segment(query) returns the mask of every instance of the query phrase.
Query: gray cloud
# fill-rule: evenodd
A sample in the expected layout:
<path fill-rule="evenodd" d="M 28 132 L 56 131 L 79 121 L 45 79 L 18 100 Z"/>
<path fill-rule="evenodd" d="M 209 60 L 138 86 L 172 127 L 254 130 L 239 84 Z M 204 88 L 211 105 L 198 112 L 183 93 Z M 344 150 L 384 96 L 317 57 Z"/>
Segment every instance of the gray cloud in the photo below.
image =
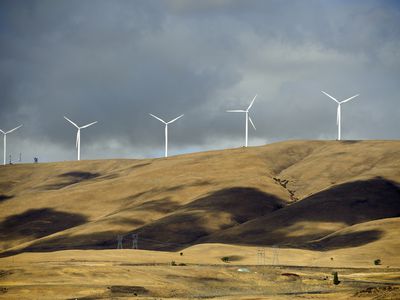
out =
<path fill-rule="evenodd" d="M 82 158 L 159 156 L 163 150 L 163 125 L 148 116 L 150 112 L 169 120 L 184 112 L 185 117 L 172 125 L 170 130 L 171 154 L 243 145 L 244 116 L 224 113 L 226 109 L 245 108 L 255 93 L 259 94 L 252 113 L 258 131 L 250 131 L 250 145 L 289 139 L 332 139 L 336 138 L 335 103 L 320 93 L 321 88 L 341 99 L 359 93 L 361 97 L 343 106 L 343 137 L 350 139 L 399 139 L 399 109 L 397 91 L 400 69 L 400 5 L 395 1 L 220 1 L 43 1 L 2 1 L 0 5 L 0 128 L 8 129 L 23 122 L 25 126 L 10 138 L 8 153 L 23 152 L 27 161 L 36 154 L 44 160 L 62 160 L 75 158 L 74 141 L 76 130 L 61 117 L 65 114 L 82 125 L 98 119 L 98 124 L 82 132 Z"/>

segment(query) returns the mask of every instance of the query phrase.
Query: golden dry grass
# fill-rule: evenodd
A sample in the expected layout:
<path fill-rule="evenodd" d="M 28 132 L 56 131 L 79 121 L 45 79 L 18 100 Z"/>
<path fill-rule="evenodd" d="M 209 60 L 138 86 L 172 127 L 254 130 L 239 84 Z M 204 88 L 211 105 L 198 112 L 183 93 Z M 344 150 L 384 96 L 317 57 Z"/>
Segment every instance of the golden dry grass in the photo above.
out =
<path fill-rule="evenodd" d="M 348 299 L 359 293 L 367 300 L 384 293 L 394 297 L 399 295 L 398 285 L 400 276 L 400 269 L 374 268 L 362 268 L 265 266 L 256 264 L 256 247 L 250 247 L 223 245 L 209 245 L 203 244 L 185 250 L 183 257 L 177 252 L 166 252 L 143 250 L 72 250 L 47 253 L 25 253 L 1 259 L 2 269 L 0 273 L 0 285 L 4 292 L 0 298 L 9 299 L 118 299 L 133 299 L 137 297 L 144 299 L 152 299 L 169 298 L 173 299 L 204 298 L 231 299 Z M 287 250 L 282 250 L 280 257 L 284 262 L 301 263 L 320 255 L 306 250 Z M 225 254 L 235 255 L 241 259 L 228 263 L 222 262 L 220 258 Z M 336 286 L 332 281 L 332 270 L 339 272 L 340 285 Z M 249 272 L 238 272 L 240 267 L 245 267 Z M 368 288 L 378 289 L 371 295 Z M 270 256 L 270 249 L 266 248 L 266 254 Z M 171 266 L 172 260 L 177 265 Z M 388 286 L 393 290 L 387 291 Z"/>
<path fill-rule="evenodd" d="M 363 282 L 373 282 L 373 286 L 400 281 L 395 268 L 400 267 L 400 243 L 398 239 L 400 217 L 400 141 L 291 141 L 264 146 L 205 152 L 158 159 L 132 160 L 106 160 L 17 165 L 0 167 L 0 267 L 0 286 L 8 290 L 0 296 L 9 299 L 34 299 L 28 296 L 44 294 L 40 299 L 62 299 L 97 295 L 104 298 L 133 296 L 135 286 L 144 287 L 151 292 L 139 296 L 179 298 L 202 296 L 248 299 L 290 299 L 294 297 L 345 299 L 368 287 Z M 257 263 L 257 249 L 265 247 L 267 264 L 271 263 L 274 244 L 279 245 L 279 264 L 288 266 L 313 267 L 313 270 L 290 268 L 302 276 L 302 282 L 282 282 L 279 268 L 261 270 Z M 330 275 L 330 270 L 345 267 L 364 269 L 348 272 L 348 284 L 337 287 L 329 286 L 327 294 L 312 294 L 312 288 L 321 291 L 327 286 L 323 276 Z M 124 248 L 130 247 L 130 234 L 139 232 L 139 248 L 145 250 L 104 250 L 116 248 L 118 234 L 125 234 Z M 383 297 L 397 295 L 397 290 L 378 290 L 360 292 L 357 297 Z M 252 267 L 251 274 L 238 274 L 237 265 Z M 224 256 L 237 258 L 228 264 L 220 260 Z M 170 266 L 172 260 L 188 265 L 177 267 Z M 374 260 L 380 258 L 383 265 L 374 266 Z M 291 296 L 287 290 L 306 293 Z"/>

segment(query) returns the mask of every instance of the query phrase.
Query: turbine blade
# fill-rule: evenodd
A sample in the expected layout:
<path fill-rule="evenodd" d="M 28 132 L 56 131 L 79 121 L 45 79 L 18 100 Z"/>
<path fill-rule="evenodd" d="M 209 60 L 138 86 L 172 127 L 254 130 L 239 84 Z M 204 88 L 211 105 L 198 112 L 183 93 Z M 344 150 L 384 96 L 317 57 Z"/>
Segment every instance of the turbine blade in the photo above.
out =
<path fill-rule="evenodd" d="M 168 122 L 167 124 L 169 124 L 175 121 L 184 116 L 184 114 L 183 114 L 178 117 Z"/>
<path fill-rule="evenodd" d="M 149 115 L 150 115 L 160 121 L 164 123 L 165 124 L 167 124 L 167 122 L 166 122 L 160 118 L 150 113 Z"/>
<path fill-rule="evenodd" d="M 6 134 L 10 133 L 18 129 L 24 125 L 21 125 L 17 127 L 13 129 L 12 129 L 5 133 Z"/>
<path fill-rule="evenodd" d="M 225 112 L 247 112 L 244 110 L 228 110 Z"/>
<path fill-rule="evenodd" d="M 96 122 L 93 122 L 89 124 L 85 125 L 79 128 L 83 129 L 81 128 L 86 128 L 97 123 L 99 121 L 94 121 Z"/>
<path fill-rule="evenodd" d="M 2 134 L 6 134 L 4 131 L 0 129 L 0 131 Z"/>
<path fill-rule="evenodd" d="M 249 115 L 249 120 L 254 129 L 255 131 L 256 129 L 256 128 L 250 116 Z"/>
<path fill-rule="evenodd" d="M 77 125 L 72 121 L 65 116 L 63 117 L 77 128 L 79 129 L 79 126 Z"/>
<path fill-rule="evenodd" d="M 253 104 L 257 96 L 257 94 L 256 94 L 250 104 L 248 108 L 247 107 L 247 111 L 249 111 Z"/>
<path fill-rule="evenodd" d="M 343 103 L 347 102 L 358 96 L 360 95 L 358 94 L 356 95 L 355 95 L 349 98 L 342 101 L 340 102 Z"/>
<path fill-rule="evenodd" d="M 339 101 L 330 95 L 323 91 L 320 91 L 330 98 L 336 102 L 339 103 Z"/>

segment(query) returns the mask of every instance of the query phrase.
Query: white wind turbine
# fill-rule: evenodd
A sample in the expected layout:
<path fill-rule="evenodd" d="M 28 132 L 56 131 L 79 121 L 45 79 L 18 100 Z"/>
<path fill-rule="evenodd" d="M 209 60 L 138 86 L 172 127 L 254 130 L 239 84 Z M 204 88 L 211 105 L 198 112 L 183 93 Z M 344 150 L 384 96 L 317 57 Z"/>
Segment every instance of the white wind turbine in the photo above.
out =
<path fill-rule="evenodd" d="M 8 134 L 18 129 L 24 125 L 21 125 L 17 127 L 6 132 L 0 129 L 0 131 L 4 136 L 4 159 L 3 164 L 6 165 L 6 138 L 7 134 Z"/>
<path fill-rule="evenodd" d="M 172 123 L 180 118 L 184 116 L 184 114 L 183 114 L 176 118 L 168 122 L 166 122 L 160 118 L 152 114 L 149 114 L 153 117 L 165 124 L 165 157 L 168 157 L 168 124 Z"/>
<path fill-rule="evenodd" d="M 248 123 L 250 120 L 250 122 L 253 127 L 255 131 L 256 129 L 256 128 L 250 116 L 249 115 L 249 111 L 253 104 L 257 96 L 257 94 L 256 94 L 247 109 L 248 110 L 227 110 L 227 112 L 233 112 L 246 113 L 245 133 L 245 147 L 249 146 L 248 145 Z"/>
<path fill-rule="evenodd" d="M 333 100 L 338 104 L 337 111 L 337 117 L 338 135 L 338 140 L 341 140 L 341 104 L 345 103 L 349 101 L 358 96 L 360 95 L 358 94 L 344 100 L 340 101 L 339 101 L 327 93 L 323 91 L 320 91 L 324 94 Z"/>
<path fill-rule="evenodd" d="M 64 116 L 64 118 L 68 121 L 78 129 L 77 134 L 76 141 L 77 155 L 77 159 L 79 162 L 80 158 L 80 130 L 88 127 L 97 123 L 97 121 L 90 123 L 86 125 L 80 127 L 72 121 L 71 120 Z"/>

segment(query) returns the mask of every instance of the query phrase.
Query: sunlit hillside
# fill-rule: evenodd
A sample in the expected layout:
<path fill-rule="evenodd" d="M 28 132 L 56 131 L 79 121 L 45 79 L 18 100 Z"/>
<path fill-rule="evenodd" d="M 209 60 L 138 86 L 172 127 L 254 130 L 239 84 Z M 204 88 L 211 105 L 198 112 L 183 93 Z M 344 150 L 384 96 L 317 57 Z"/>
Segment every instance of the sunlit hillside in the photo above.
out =
<path fill-rule="evenodd" d="M 0 194 L 1 244 L 2 254 L 24 251 L 51 251 L 65 249 L 111 249 L 117 247 L 117 235 L 139 234 L 140 249 L 179 250 L 196 244 L 209 242 L 263 246 L 279 245 L 283 247 L 325 250 L 357 246 L 380 240 L 384 236 L 378 229 L 353 232 L 350 227 L 367 222 L 400 216 L 400 141 L 291 141 L 264 146 L 198 153 L 158 159 L 136 160 L 109 160 L 11 165 L 0 168 Z M 125 247 L 129 247 L 129 238 L 125 238 Z M 346 227 L 352 232 L 347 234 Z"/>

